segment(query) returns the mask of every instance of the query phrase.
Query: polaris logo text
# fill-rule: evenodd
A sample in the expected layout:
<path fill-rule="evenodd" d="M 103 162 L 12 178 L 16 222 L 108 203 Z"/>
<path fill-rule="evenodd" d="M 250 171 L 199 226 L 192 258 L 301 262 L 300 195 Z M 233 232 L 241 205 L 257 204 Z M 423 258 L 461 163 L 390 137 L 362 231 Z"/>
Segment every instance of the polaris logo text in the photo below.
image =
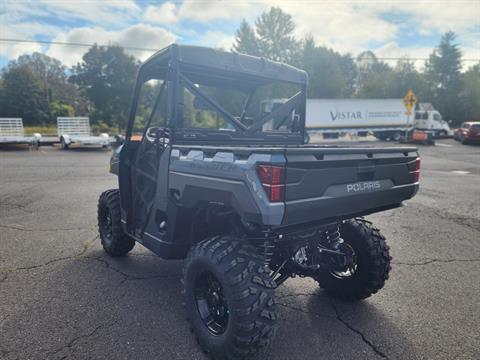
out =
<path fill-rule="evenodd" d="M 350 184 L 347 184 L 347 192 L 359 192 L 376 190 L 381 188 L 381 185 L 379 181 L 370 181 L 366 182 Z"/>

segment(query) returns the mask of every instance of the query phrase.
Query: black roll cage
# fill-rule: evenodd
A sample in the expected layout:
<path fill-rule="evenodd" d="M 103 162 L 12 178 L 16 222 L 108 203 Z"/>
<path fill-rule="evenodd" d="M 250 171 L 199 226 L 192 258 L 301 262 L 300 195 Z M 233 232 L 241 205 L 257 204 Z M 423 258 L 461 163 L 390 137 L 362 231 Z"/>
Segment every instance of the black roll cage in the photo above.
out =
<path fill-rule="evenodd" d="M 273 77 L 263 76 L 256 74 L 228 71 L 212 67 L 208 69 L 209 73 L 222 72 L 223 78 L 233 81 L 248 78 L 255 86 L 250 87 L 239 119 L 234 117 L 214 100 L 199 89 L 191 79 L 186 76 L 182 69 L 184 65 L 178 55 L 179 48 L 196 48 L 173 45 L 156 54 L 142 65 L 139 70 L 133 95 L 132 104 L 127 128 L 126 141 L 130 141 L 133 129 L 138 102 L 142 85 L 147 81 L 153 79 L 163 80 L 164 82 L 154 102 L 153 108 L 148 120 L 149 125 L 160 103 L 160 98 L 167 89 L 168 96 L 168 113 L 165 126 L 169 129 L 170 144 L 218 144 L 225 143 L 232 144 L 265 145 L 303 144 L 305 133 L 305 117 L 307 77 L 304 82 L 285 80 L 286 75 Z M 226 131 L 214 129 L 186 128 L 179 126 L 179 118 L 182 117 L 179 100 L 182 96 L 184 87 L 200 98 L 225 118 L 237 131 Z M 277 81 L 301 86 L 301 90 L 288 99 L 282 104 L 250 126 L 246 126 L 242 121 L 251 102 L 252 96 L 258 86 L 271 83 Z M 286 114 L 291 107 L 300 101 L 300 114 L 297 126 L 298 131 L 294 133 L 272 132 L 260 132 L 264 124 L 276 116 Z M 268 63 L 280 68 L 284 66 L 286 70 L 294 69 L 298 72 L 302 71 L 283 64 L 268 61 L 262 58 L 256 58 L 248 56 L 263 64 Z M 188 64 L 188 74 L 201 74 L 206 67 L 204 63 L 199 66 L 192 66 Z M 164 57 L 167 50 L 170 56 L 163 66 L 150 66 L 157 57 Z M 247 55 L 233 54 L 240 57 L 247 57 Z M 202 51 L 208 50 L 205 48 L 197 48 Z M 277 124 L 277 128 L 282 124 Z"/>

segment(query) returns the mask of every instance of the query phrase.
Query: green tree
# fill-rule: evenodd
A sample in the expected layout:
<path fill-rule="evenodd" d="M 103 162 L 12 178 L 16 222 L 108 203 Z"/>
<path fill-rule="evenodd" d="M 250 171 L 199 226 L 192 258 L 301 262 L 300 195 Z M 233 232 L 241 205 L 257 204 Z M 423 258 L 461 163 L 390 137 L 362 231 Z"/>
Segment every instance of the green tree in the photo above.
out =
<path fill-rule="evenodd" d="M 59 103 L 69 106 L 74 112 L 69 111 L 70 115 L 81 114 L 86 114 L 87 110 L 87 104 L 86 99 L 82 98 L 77 87 L 68 81 L 67 68 L 58 60 L 41 53 L 35 52 L 35 53 L 20 56 L 17 60 L 12 63 L 29 67 L 34 75 L 35 75 L 42 85 L 45 97 L 49 105 L 50 119 L 53 123 L 55 121 Z M 55 101 L 55 108 L 51 107 Z"/>
<path fill-rule="evenodd" d="M 459 95 L 462 87 L 461 74 L 461 52 L 458 46 L 455 42 L 456 36 L 454 32 L 447 32 L 442 37 L 440 43 L 430 56 L 426 66 L 426 73 L 430 86 L 434 105 L 442 114 L 445 119 L 451 119 L 457 123 L 461 121 L 461 109 L 459 109 L 460 100 Z"/>
<path fill-rule="evenodd" d="M 259 47 L 254 30 L 245 19 L 243 19 L 238 30 L 236 31 L 235 36 L 235 42 L 232 49 L 237 52 L 256 56 L 260 56 Z"/>
<path fill-rule="evenodd" d="M 309 76 L 309 81 L 308 96 L 314 98 L 336 98 L 349 96 L 353 90 L 353 83 L 355 71 L 355 65 L 349 56 L 343 56 L 328 48 L 315 46 L 315 42 L 312 36 L 308 35 L 303 42 L 302 51 L 302 58 L 299 66 L 306 70 Z"/>
<path fill-rule="evenodd" d="M 279 7 L 273 7 L 267 12 L 263 12 L 255 22 L 255 31 L 258 37 L 258 42 L 261 55 L 269 59 L 276 61 L 284 62 L 292 64 L 296 61 L 298 61 L 300 45 L 293 35 L 295 29 L 295 25 L 292 16 L 284 12 Z"/>
<path fill-rule="evenodd" d="M 74 74 L 70 77 L 70 81 L 78 85 L 83 94 L 89 98 L 93 105 L 92 117 L 94 122 L 104 122 L 110 126 L 119 126 L 124 129 L 127 122 L 131 98 L 131 93 L 134 85 L 136 73 L 138 68 L 138 63 L 133 57 L 126 54 L 122 48 L 117 46 L 101 47 L 94 45 L 83 57 L 83 61 L 71 69 Z"/>
<path fill-rule="evenodd" d="M 358 72 L 356 83 L 355 97 L 360 98 L 387 98 L 391 97 L 391 84 L 394 78 L 394 70 L 387 64 L 378 60 L 374 53 L 370 51 L 367 51 L 362 53 L 358 56 L 356 61 Z"/>
<path fill-rule="evenodd" d="M 476 64 L 468 69 L 465 73 L 463 77 L 463 84 L 461 94 L 464 110 L 464 116 L 462 120 L 471 121 L 480 121 L 480 64 Z"/>
<path fill-rule="evenodd" d="M 47 100 L 41 83 L 28 66 L 22 65 L 12 62 L 7 67 L 2 73 L 3 85 L 1 106 L 0 109 L 0 117 L 22 117 L 25 125 L 42 125 L 48 122 L 49 116 L 49 112 Z"/>
<path fill-rule="evenodd" d="M 53 100 L 50 104 L 50 114 L 53 119 L 55 119 L 58 117 L 71 117 L 75 116 L 75 110 L 72 105 L 63 102 L 59 100 Z"/>
<path fill-rule="evenodd" d="M 293 35 L 295 27 L 292 16 L 282 11 L 280 8 L 273 7 L 268 11 L 264 12 L 256 19 L 254 28 L 244 20 L 241 23 L 239 28 L 236 32 L 235 42 L 232 49 L 239 52 L 257 56 L 261 56 L 271 60 L 288 63 L 294 65 L 298 63 L 300 58 L 300 44 Z"/>
<path fill-rule="evenodd" d="M 428 87 L 428 84 L 425 76 L 416 70 L 414 63 L 407 58 L 398 61 L 393 71 L 393 76 L 392 81 L 390 84 L 389 97 L 394 98 L 403 98 L 409 89 L 413 90 L 420 102 L 430 102 L 432 101 Z"/>

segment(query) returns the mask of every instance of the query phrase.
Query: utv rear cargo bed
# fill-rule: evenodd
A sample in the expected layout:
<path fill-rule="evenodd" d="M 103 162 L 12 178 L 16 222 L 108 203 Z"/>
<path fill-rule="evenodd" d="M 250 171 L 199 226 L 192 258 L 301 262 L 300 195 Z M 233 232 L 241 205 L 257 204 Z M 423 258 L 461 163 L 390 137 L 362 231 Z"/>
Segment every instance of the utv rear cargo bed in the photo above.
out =
<path fill-rule="evenodd" d="M 414 179 L 415 166 L 418 155 L 415 148 L 400 147 L 388 148 L 341 148 L 303 147 L 293 148 L 289 147 L 285 149 L 286 163 L 286 186 L 285 201 L 286 207 L 282 225 L 289 225 L 322 219 L 343 219 L 366 214 L 398 206 L 401 202 L 414 196 L 418 188 L 418 180 Z"/>

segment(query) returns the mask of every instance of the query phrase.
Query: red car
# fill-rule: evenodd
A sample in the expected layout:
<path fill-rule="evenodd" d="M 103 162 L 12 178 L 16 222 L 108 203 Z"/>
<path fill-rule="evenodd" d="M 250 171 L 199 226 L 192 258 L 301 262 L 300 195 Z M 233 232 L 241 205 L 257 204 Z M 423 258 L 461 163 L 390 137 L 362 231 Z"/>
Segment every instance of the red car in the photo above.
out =
<path fill-rule="evenodd" d="M 454 132 L 454 139 L 459 141 L 463 144 L 470 142 L 480 142 L 480 122 L 464 122 L 459 129 L 458 127 Z"/>

